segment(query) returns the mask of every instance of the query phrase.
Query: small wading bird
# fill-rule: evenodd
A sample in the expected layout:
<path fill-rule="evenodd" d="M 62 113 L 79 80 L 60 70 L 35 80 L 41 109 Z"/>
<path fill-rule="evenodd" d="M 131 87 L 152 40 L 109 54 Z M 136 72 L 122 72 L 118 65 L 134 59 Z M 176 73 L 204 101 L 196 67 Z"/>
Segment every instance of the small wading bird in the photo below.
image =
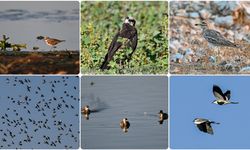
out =
<path fill-rule="evenodd" d="M 231 94 L 230 90 L 227 90 L 224 94 L 222 91 L 219 86 L 215 85 L 213 85 L 213 93 L 216 98 L 217 99 L 212 102 L 219 105 L 232 104 L 238 104 L 238 102 L 232 102 L 228 100 L 230 100 L 230 96 Z"/>
<path fill-rule="evenodd" d="M 51 49 L 54 48 L 56 48 L 56 45 L 62 42 L 65 42 L 65 40 L 61 40 L 53 38 L 47 37 L 48 36 L 42 37 L 44 36 L 38 36 L 37 39 L 40 40 L 44 40 L 47 45 L 52 47 L 51 48 Z"/>
<path fill-rule="evenodd" d="M 122 131 L 126 132 L 124 133 L 128 132 L 128 128 L 130 127 L 130 124 L 127 118 L 125 118 L 121 120 L 120 123 L 120 128 L 124 130 Z"/>
<path fill-rule="evenodd" d="M 200 131 L 213 135 L 213 130 L 211 124 L 221 124 L 213 121 L 211 121 L 207 119 L 199 118 L 197 118 L 193 120 L 194 124 L 196 124 L 196 125 Z"/>
<path fill-rule="evenodd" d="M 121 30 L 115 35 L 108 49 L 108 51 L 100 68 L 102 70 L 108 69 L 108 64 L 112 59 L 115 53 L 121 48 L 131 48 L 132 50 L 127 59 L 128 59 L 127 61 L 129 62 L 133 54 L 136 49 L 138 40 L 137 29 L 135 28 L 136 20 L 131 17 L 126 17 Z"/>
<path fill-rule="evenodd" d="M 203 36 L 209 44 L 210 46 L 215 47 L 227 47 L 240 48 L 240 46 L 228 40 L 224 37 L 221 34 L 221 33 L 215 30 L 211 29 L 209 29 L 208 22 L 208 21 L 203 20 L 205 21 L 203 21 L 199 24 L 195 24 L 195 26 L 200 26 L 202 29 L 202 34 Z M 217 51 L 217 56 L 219 52 L 219 48 Z"/>
<path fill-rule="evenodd" d="M 161 109 L 159 113 L 158 112 L 159 116 L 159 122 L 161 125 L 164 121 L 165 120 L 169 119 L 168 118 L 168 114 L 163 112 Z"/>

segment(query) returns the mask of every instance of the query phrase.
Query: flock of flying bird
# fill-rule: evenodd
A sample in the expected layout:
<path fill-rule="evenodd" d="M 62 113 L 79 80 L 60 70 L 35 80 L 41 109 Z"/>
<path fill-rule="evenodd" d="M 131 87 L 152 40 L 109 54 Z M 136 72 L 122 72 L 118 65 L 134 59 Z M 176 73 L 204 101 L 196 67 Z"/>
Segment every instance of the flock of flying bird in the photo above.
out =
<path fill-rule="evenodd" d="M 232 91 L 228 90 L 224 93 L 222 91 L 220 87 L 216 85 L 213 85 L 213 93 L 216 99 L 216 100 L 213 101 L 213 103 L 219 105 L 234 104 L 238 104 L 238 102 L 234 102 L 230 101 L 231 96 L 231 92 Z M 211 124 L 220 124 L 220 123 L 213 121 L 207 120 L 209 119 L 199 118 L 195 118 L 193 121 L 196 125 L 199 130 L 206 133 L 213 135 L 214 132 L 213 131 Z"/>
<path fill-rule="evenodd" d="M 73 148 L 78 148 L 79 138 L 79 89 L 78 85 L 79 81 L 78 77 L 71 76 L 69 77 L 64 76 L 60 77 L 49 77 L 44 76 L 40 77 L 0 77 L 7 79 L 3 79 L 4 83 L 0 83 L 5 87 L 11 89 L 12 91 L 1 97 L 2 104 L 7 104 L 5 105 L 1 105 L 0 116 L 0 148 L 10 149 L 29 148 L 64 148 L 68 149 Z"/>

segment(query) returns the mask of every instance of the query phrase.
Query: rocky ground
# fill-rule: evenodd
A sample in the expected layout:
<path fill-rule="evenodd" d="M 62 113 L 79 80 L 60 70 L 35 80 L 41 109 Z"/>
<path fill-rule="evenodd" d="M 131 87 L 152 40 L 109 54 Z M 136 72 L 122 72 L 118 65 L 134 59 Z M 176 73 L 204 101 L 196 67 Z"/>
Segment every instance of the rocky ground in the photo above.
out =
<path fill-rule="evenodd" d="M 204 1 L 200 2 L 188 2 L 172 1 L 170 4 L 170 46 L 170 72 L 173 74 L 227 74 L 250 73 L 250 7 L 250 2 L 238 2 L 232 1 L 228 2 L 224 1 L 214 1 L 208 2 Z M 209 21 L 211 28 L 218 31 L 229 40 L 239 45 L 239 48 L 221 47 L 210 47 L 205 39 L 201 35 L 202 31 L 200 27 L 195 25 L 196 23 L 200 23 L 202 19 Z"/>
<path fill-rule="evenodd" d="M 73 51 L 63 51 L 41 52 L 12 52 L 8 51 L 10 52 L 1 52 L 0 55 L 0 74 L 78 74 L 79 72 L 79 52 Z"/>

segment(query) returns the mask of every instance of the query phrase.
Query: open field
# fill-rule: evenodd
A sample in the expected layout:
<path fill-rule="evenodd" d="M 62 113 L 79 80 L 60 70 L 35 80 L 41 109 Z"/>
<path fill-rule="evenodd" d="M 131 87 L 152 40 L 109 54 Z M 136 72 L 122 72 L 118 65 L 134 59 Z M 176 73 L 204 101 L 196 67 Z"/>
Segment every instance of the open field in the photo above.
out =
<path fill-rule="evenodd" d="M 129 2 L 83 2 L 81 12 L 82 18 L 81 33 L 82 37 L 81 42 L 81 71 L 85 74 L 166 74 L 168 70 L 168 43 L 167 39 L 168 29 L 168 18 L 167 16 L 168 6 L 167 2 Z M 100 67 L 108 50 L 110 44 L 113 38 L 121 27 L 126 16 L 133 17 L 136 21 L 135 27 L 136 27 L 138 34 L 138 44 L 130 62 L 121 63 L 120 60 L 124 60 L 129 53 L 126 49 L 120 49 L 118 50 L 109 64 L 110 69 L 102 71 Z"/>

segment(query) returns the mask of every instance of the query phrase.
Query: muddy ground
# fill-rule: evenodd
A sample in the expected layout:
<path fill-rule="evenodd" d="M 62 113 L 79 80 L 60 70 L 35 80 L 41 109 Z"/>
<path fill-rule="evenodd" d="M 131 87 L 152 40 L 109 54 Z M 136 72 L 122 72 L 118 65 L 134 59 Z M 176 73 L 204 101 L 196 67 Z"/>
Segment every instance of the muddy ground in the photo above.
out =
<path fill-rule="evenodd" d="M 8 51 L 6 52 L 0 52 L 0 74 L 78 74 L 79 72 L 79 52 L 75 51 L 63 51 L 41 52 L 21 52 L 23 51 L 17 52 Z"/>

